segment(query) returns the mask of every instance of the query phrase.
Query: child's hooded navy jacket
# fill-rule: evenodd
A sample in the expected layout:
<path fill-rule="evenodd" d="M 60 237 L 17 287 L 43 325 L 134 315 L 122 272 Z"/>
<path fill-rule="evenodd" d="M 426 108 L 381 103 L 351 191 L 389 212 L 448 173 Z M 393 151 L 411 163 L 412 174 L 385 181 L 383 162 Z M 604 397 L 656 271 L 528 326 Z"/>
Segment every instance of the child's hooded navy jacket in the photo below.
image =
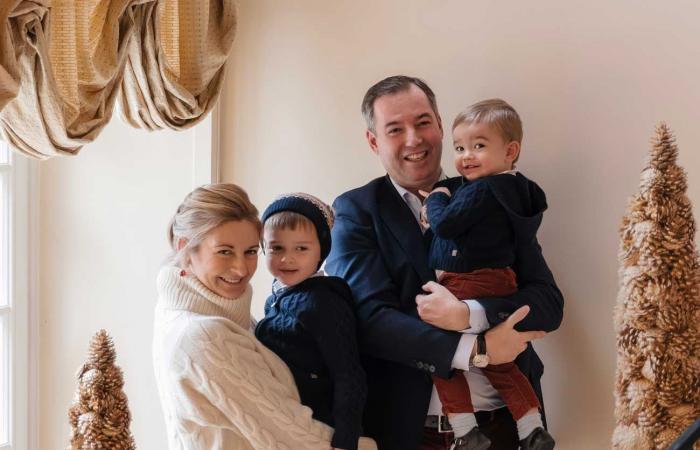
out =
<path fill-rule="evenodd" d="M 504 268 L 512 265 L 515 260 L 515 249 L 518 244 L 533 240 L 541 222 L 543 213 L 547 207 L 545 194 L 537 184 L 517 172 L 487 176 L 470 182 L 463 178 L 452 178 L 438 184 L 451 188 L 452 196 L 441 193 L 431 194 L 426 201 L 428 218 L 434 237 L 432 241 L 429 257 L 430 268 L 439 270 L 461 273 L 487 268 Z"/>
<path fill-rule="evenodd" d="M 359 359 L 353 297 L 347 284 L 342 278 L 327 276 L 313 276 L 294 286 L 274 290 L 265 305 L 265 317 L 256 325 L 255 335 L 265 345 L 277 354 L 289 366 L 298 388 L 302 403 L 312 409 L 314 418 L 336 428 L 331 443 L 333 447 L 351 450 L 357 449 L 367 391 L 365 374 Z"/>

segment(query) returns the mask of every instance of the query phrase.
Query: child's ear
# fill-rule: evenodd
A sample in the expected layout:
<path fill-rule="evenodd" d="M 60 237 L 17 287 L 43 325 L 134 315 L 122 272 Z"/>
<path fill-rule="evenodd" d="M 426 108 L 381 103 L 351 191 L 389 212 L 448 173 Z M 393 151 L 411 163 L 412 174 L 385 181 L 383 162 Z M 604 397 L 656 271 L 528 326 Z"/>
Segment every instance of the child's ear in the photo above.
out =
<path fill-rule="evenodd" d="M 507 145 L 506 152 L 506 160 L 512 163 L 513 162 L 518 158 L 520 151 L 520 143 L 516 141 L 512 141 Z"/>

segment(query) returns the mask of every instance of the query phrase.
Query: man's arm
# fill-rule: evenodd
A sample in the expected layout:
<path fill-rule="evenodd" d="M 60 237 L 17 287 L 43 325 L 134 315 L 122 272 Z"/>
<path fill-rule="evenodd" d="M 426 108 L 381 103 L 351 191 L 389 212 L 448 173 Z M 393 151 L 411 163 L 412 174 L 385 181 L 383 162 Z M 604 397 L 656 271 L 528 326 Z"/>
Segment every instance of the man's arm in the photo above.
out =
<path fill-rule="evenodd" d="M 447 377 L 451 370 L 451 363 L 460 337 L 458 333 L 438 329 L 402 310 L 399 289 L 392 277 L 387 266 L 392 261 L 386 261 L 381 253 L 370 213 L 342 195 L 335 201 L 336 218 L 332 233 L 332 250 L 325 267 L 328 273 L 343 278 L 351 287 L 356 303 L 361 351 L 379 359 L 384 359 L 419 368 L 433 367 L 437 375 Z"/>
<path fill-rule="evenodd" d="M 515 269 L 518 279 L 518 292 L 507 297 L 492 297 L 481 299 L 474 299 L 482 306 L 483 311 L 470 311 L 466 319 L 472 324 L 479 322 L 478 317 L 471 318 L 474 312 L 485 314 L 489 325 L 493 327 L 505 321 L 514 311 L 523 306 L 528 306 L 530 311 L 525 318 L 517 323 L 516 329 L 520 331 L 540 331 L 551 332 L 559 327 L 563 314 L 563 298 L 542 255 L 540 246 L 535 239 L 527 245 L 522 245 L 517 249 Z M 448 329 L 455 329 L 455 319 L 447 313 L 448 309 L 453 309 L 457 299 L 443 287 L 431 281 L 422 288 L 430 293 L 419 297 L 419 313 L 422 319 L 427 321 L 437 327 Z M 482 332 L 484 327 L 480 326 L 475 332 Z"/>
<path fill-rule="evenodd" d="M 529 306 L 530 310 L 529 314 L 516 325 L 516 329 L 522 331 L 540 330 L 550 332 L 558 328 L 562 321 L 564 299 L 542 254 L 541 248 L 537 240 L 533 239 L 530 243 L 520 245 L 516 250 L 516 261 L 513 268 L 517 275 L 518 283 L 518 292 L 507 297 L 494 297 L 483 299 L 476 299 L 483 306 L 488 320 L 492 327 L 503 322 L 518 308 L 525 305 Z"/>

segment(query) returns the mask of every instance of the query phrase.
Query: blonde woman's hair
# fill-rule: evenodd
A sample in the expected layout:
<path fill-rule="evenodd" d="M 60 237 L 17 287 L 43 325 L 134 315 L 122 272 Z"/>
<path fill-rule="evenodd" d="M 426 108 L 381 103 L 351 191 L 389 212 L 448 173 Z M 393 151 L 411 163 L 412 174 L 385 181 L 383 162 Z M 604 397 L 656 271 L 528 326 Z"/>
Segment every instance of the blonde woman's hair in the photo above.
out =
<path fill-rule="evenodd" d="M 481 101 L 474 104 L 458 114 L 453 123 L 452 130 L 462 124 L 475 124 L 482 123 L 493 127 L 500 135 L 506 143 L 513 141 L 521 143 L 523 136 L 522 122 L 516 110 L 509 104 L 501 99 L 496 98 Z"/>
<path fill-rule="evenodd" d="M 168 227 L 168 237 L 172 252 L 169 260 L 179 267 L 183 261 L 183 257 L 190 251 L 196 250 L 208 233 L 215 228 L 229 221 L 248 221 L 260 232 L 262 228 L 256 207 L 251 203 L 247 194 L 243 189 L 234 184 L 222 183 L 202 186 L 197 188 L 187 195 L 179 206 Z M 184 238 L 187 242 L 183 249 L 178 250 L 178 242 Z"/>

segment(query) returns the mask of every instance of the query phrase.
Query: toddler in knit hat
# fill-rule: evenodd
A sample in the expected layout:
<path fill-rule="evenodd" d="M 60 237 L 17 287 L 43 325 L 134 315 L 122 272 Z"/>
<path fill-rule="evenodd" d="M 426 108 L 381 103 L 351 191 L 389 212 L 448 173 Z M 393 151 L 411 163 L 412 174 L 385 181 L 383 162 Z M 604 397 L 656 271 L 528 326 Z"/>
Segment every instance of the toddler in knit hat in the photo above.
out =
<path fill-rule="evenodd" d="M 359 360 L 353 298 L 349 287 L 345 281 L 337 277 L 326 276 L 320 268 L 331 249 L 331 230 L 334 218 L 332 209 L 316 197 L 302 193 L 284 194 L 274 200 L 263 213 L 263 247 L 268 268 L 274 277 L 272 292 L 265 304 L 265 317 L 256 325 L 255 336 L 285 361 L 294 376 L 302 402 L 313 410 L 313 417 L 335 428 L 331 443 L 334 449 L 356 450 L 361 432 L 361 420 L 367 392 L 365 375 Z"/>

